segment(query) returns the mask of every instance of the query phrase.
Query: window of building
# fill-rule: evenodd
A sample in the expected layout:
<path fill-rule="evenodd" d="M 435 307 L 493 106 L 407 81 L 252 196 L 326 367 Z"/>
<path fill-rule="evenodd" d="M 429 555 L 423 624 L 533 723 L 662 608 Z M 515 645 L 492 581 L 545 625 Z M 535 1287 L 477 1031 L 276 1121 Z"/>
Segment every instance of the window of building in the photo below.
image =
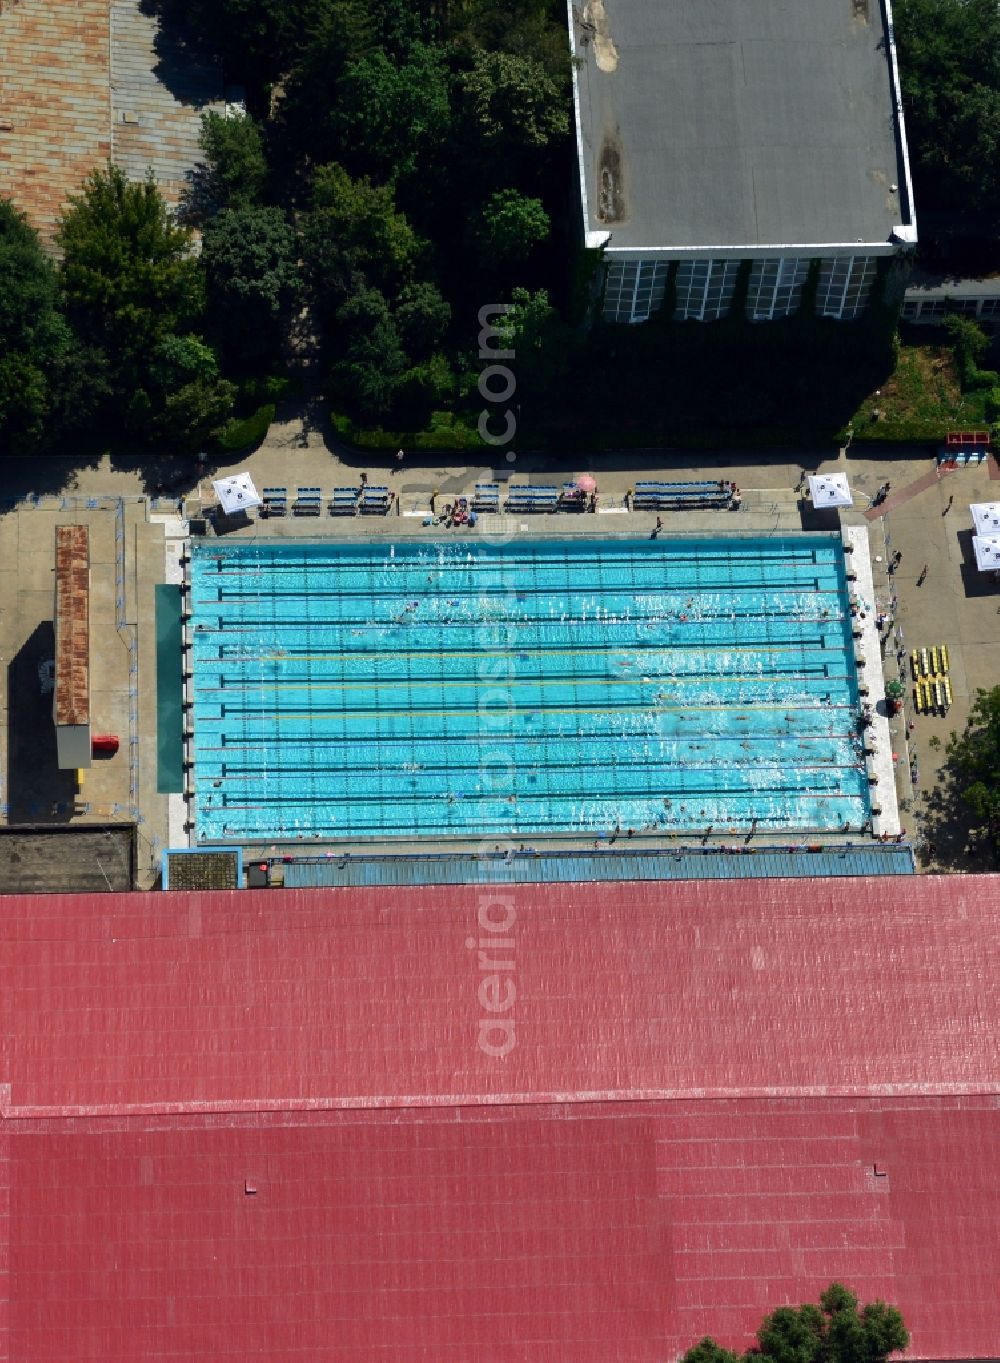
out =
<path fill-rule="evenodd" d="M 788 259 L 777 258 L 755 261 L 752 266 L 748 285 L 747 316 L 753 321 L 764 321 L 787 316 L 797 311 L 800 305 L 802 289 L 808 275 L 809 263 L 807 259 Z"/>
<path fill-rule="evenodd" d="M 662 305 L 669 268 L 669 262 L 637 261 L 612 261 L 607 268 L 603 314 L 606 321 L 630 323 L 643 322 Z"/>
<path fill-rule="evenodd" d="M 739 261 L 708 261 L 681 262 L 678 266 L 676 279 L 677 301 L 675 315 L 676 319 L 692 319 L 704 321 L 718 320 L 728 314 L 735 290 L 739 266 Z"/>
<path fill-rule="evenodd" d="M 919 302 L 913 300 L 911 301 L 904 301 L 901 311 L 901 315 L 904 320 L 911 321 L 917 321 L 920 306 Z"/>
<path fill-rule="evenodd" d="M 1000 297 L 994 298 L 984 298 L 981 302 L 980 317 L 1000 317 Z"/>
<path fill-rule="evenodd" d="M 847 320 L 857 317 L 866 308 L 876 273 L 877 260 L 873 257 L 857 256 L 821 260 L 816 303 L 816 311 L 821 315 Z"/>

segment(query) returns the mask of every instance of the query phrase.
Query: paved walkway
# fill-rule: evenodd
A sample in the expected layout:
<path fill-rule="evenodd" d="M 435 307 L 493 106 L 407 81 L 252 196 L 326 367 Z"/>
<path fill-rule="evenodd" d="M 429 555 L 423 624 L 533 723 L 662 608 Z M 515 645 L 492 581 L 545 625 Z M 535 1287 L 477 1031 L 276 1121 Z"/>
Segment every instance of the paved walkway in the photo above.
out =
<path fill-rule="evenodd" d="M 935 486 L 943 477 L 960 470 L 946 465 L 937 464 L 933 468 L 913 482 L 895 492 L 891 492 L 884 500 L 871 506 L 864 514 L 867 521 L 879 519 L 902 506 L 931 487 Z"/>

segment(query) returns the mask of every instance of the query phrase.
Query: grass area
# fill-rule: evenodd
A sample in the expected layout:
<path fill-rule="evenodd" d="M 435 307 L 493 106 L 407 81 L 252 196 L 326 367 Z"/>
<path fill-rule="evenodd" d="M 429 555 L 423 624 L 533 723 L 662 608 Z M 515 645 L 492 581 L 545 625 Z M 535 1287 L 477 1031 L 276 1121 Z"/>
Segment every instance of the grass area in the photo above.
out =
<path fill-rule="evenodd" d="M 900 346 L 895 371 L 860 406 L 852 419 L 854 439 L 881 441 L 940 440 L 950 429 L 985 429 L 988 425 L 985 416 L 986 390 L 962 392 L 952 349 L 943 344 L 907 344 Z"/>

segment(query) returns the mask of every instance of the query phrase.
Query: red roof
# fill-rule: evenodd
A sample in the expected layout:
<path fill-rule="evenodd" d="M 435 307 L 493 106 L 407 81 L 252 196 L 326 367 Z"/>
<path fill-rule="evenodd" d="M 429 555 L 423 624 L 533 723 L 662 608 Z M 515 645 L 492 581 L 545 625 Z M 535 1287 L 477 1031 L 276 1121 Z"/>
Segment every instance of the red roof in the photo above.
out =
<path fill-rule="evenodd" d="M 515 980 L 516 1046 L 505 1058 L 486 1056 L 476 1045 L 482 1015 L 477 917 L 508 922 L 507 891 L 444 889 L 0 899 L 0 1095 L 0 1359 L 26 1363 L 131 1363 L 143 1359 L 293 1363 L 665 1363 L 705 1333 L 744 1347 L 767 1309 L 812 1298 L 834 1277 L 902 1307 L 918 1358 L 1000 1357 L 1000 1068 L 995 997 L 1000 881 L 972 877 L 905 880 L 518 887 L 486 1000 L 508 1000 L 502 980 Z"/>
<path fill-rule="evenodd" d="M 0 917 L 0 1005 L 6 1017 L 2 1061 L 11 1114 L 310 1106 L 398 1106 L 580 1098 L 993 1092 L 998 1076 L 995 981 L 1000 973 L 1000 896 L 989 878 L 875 880 L 708 882 L 254 892 L 9 898 Z M 480 1023 L 499 1016 L 514 1023 L 516 1044 L 507 1057 L 492 1057 L 477 1046 Z M 511 1009 L 492 1015 L 478 998 L 486 979 L 516 991 Z M 500 934 L 482 929 L 479 915 L 512 925 Z"/>

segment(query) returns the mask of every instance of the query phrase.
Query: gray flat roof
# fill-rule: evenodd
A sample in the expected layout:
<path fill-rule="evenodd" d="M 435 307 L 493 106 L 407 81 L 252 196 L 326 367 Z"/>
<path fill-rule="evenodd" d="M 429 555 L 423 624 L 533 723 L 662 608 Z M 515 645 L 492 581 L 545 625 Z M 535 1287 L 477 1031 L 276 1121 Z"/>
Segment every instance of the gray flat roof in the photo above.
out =
<path fill-rule="evenodd" d="M 582 165 L 587 232 L 611 231 L 611 248 L 760 247 L 785 244 L 888 243 L 893 227 L 911 222 L 904 138 L 897 133 L 893 62 L 881 0 L 590 0 L 571 5 Z"/>

